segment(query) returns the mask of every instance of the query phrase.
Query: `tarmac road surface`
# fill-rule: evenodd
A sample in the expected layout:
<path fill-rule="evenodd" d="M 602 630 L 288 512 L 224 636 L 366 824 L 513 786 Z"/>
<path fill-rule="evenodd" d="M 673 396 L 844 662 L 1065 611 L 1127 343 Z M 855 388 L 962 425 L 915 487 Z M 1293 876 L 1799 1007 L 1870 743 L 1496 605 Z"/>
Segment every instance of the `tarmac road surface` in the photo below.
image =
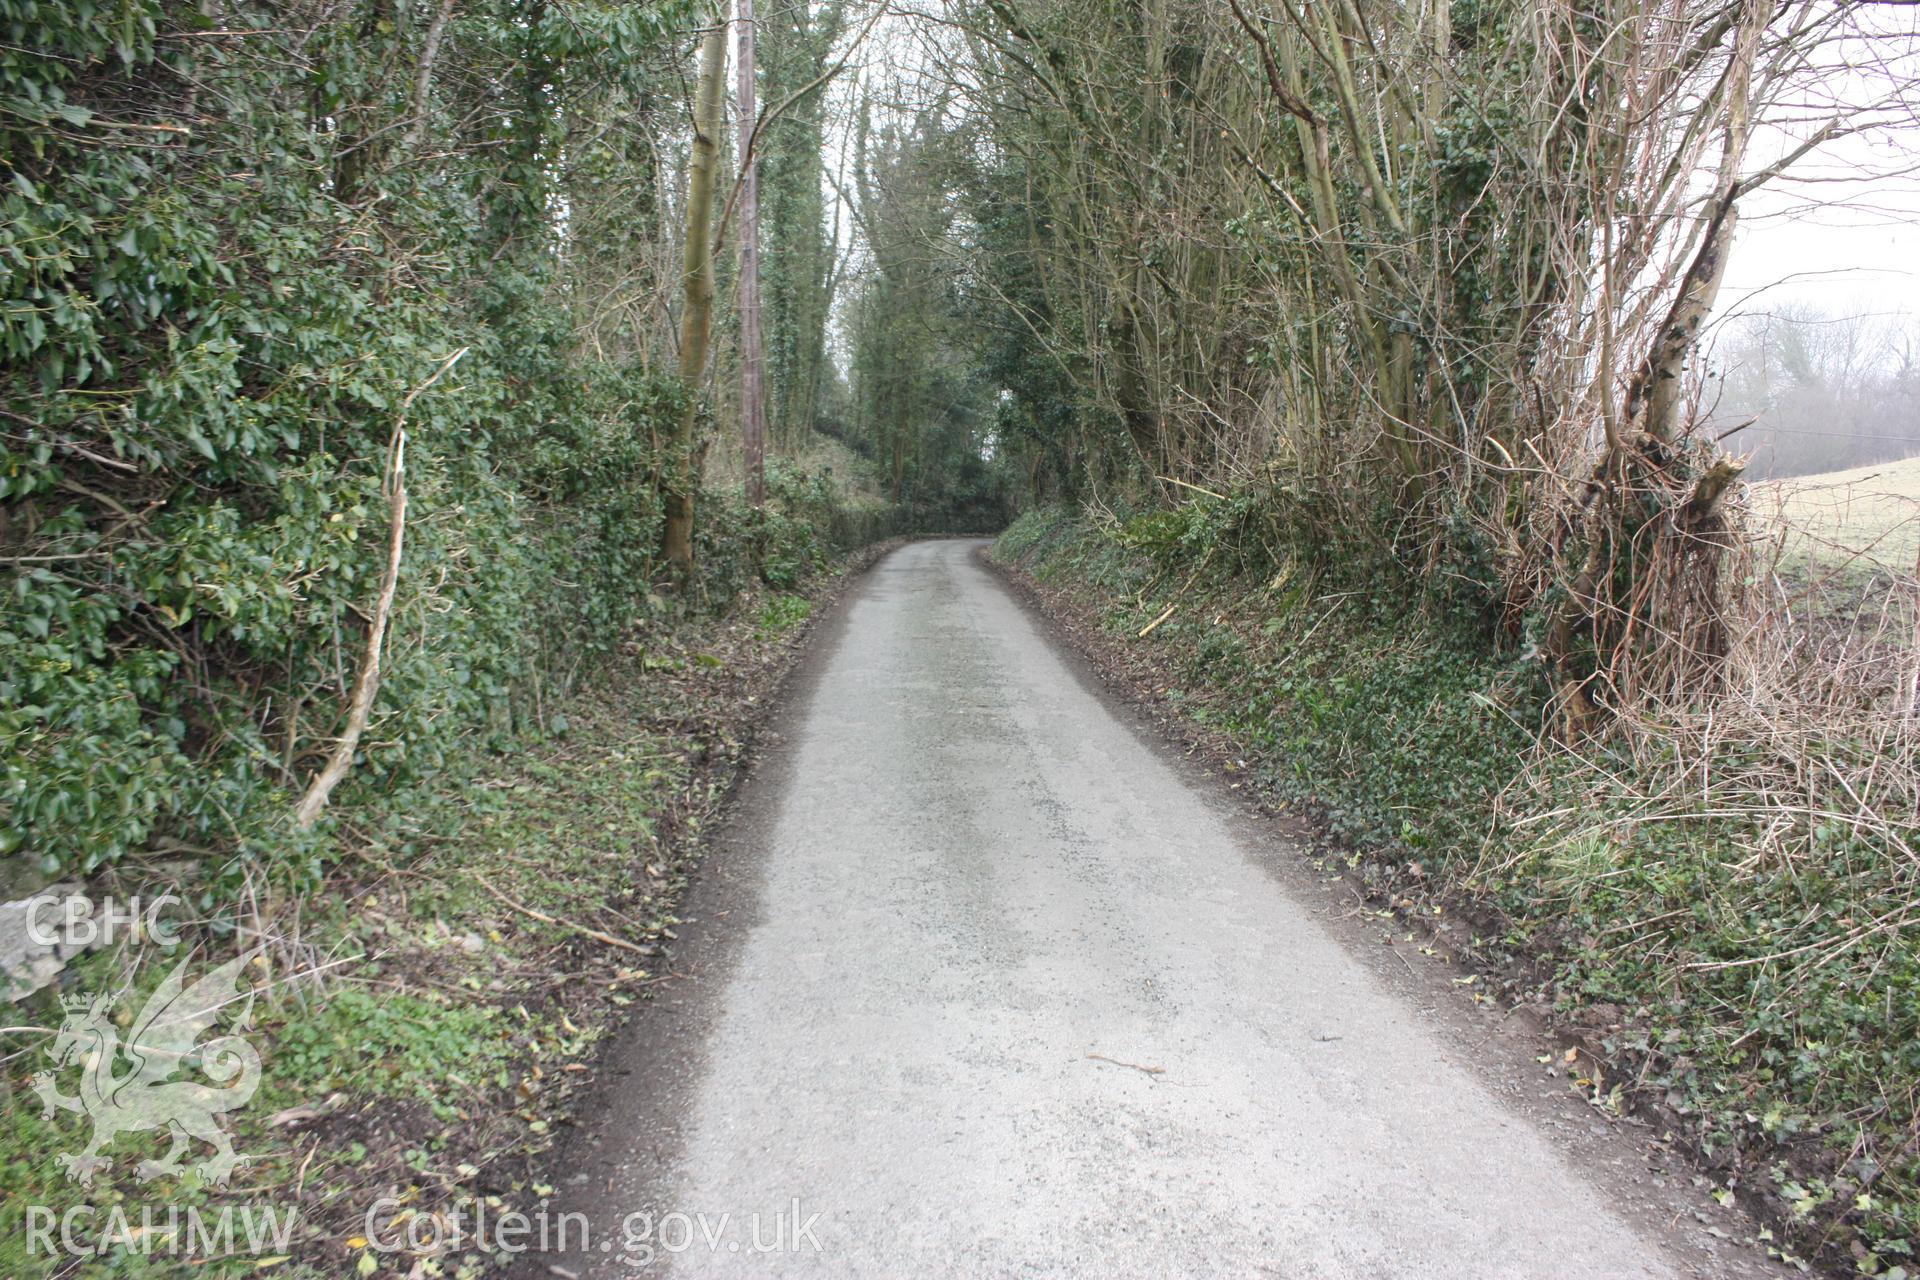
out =
<path fill-rule="evenodd" d="M 686 910 L 699 920 L 674 967 L 684 974 L 611 1053 L 609 1083 L 558 1201 L 595 1224 L 586 1250 L 540 1258 L 526 1275 L 627 1276 L 646 1255 L 672 1275 L 981 1276 L 1623 1277 L 1770 1273 L 1752 1257 L 1702 1251 L 1659 1221 L 1670 1209 L 1631 1183 L 1643 1169 L 1593 1171 L 1412 995 L 1395 989 L 1267 860 L 1227 801 L 1118 714 L 976 555 L 978 541 L 910 543 L 877 565 L 822 635 L 717 856 Z"/>

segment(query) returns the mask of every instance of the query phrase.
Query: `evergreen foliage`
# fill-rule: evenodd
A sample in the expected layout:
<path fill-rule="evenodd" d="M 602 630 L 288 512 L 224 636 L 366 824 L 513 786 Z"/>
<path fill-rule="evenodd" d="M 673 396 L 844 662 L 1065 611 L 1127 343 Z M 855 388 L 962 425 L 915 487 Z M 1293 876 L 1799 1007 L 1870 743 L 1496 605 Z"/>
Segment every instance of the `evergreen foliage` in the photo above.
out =
<path fill-rule="evenodd" d="M 348 789 L 377 795 L 446 766 L 471 744 L 529 726 L 540 690 L 568 685 L 648 607 L 659 521 L 660 434 L 686 404 L 687 390 L 659 371 L 643 326 L 604 320 L 609 280 L 653 272 L 656 237 L 629 215 L 659 197 L 655 152 L 647 140 L 601 127 L 645 101 L 682 51 L 683 8 L 490 0 L 444 8 L 415 0 L 367 0 L 346 10 L 223 3 L 197 8 L 140 0 L 103 4 L 3 0 L 0 60 L 0 298 L 0 559 L 10 577 L 0 641 L 0 851 L 21 851 L 46 873 L 89 872 L 136 851 L 216 850 L 230 878 L 261 854 L 292 849 L 287 809 L 338 733 L 385 563 L 389 512 L 382 488 L 397 419 L 406 418 L 407 539 L 375 715 Z M 818 559 L 827 528 L 819 510 L 768 520 L 722 505 L 706 535 L 711 594 L 739 585 L 751 550 L 776 582 Z"/>

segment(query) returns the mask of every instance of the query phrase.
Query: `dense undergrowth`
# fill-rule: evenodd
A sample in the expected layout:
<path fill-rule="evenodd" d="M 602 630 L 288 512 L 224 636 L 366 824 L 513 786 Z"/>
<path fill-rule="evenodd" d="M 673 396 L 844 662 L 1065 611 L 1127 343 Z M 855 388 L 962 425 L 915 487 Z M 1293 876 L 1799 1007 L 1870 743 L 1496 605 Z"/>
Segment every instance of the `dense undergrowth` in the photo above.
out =
<path fill-rule="evenodd" d="M 41 1114 L 29 1082 L 48 1062 L 42 1047 L 62 1013 L 51 988 L 15 1006 L 1 1061 L 0 1275 L 439 1276 L 471 1280 L 508 1255 L 451 1231 L 451 1214 L 531 1212 L 568 1174 L 551 1151 L 594 1075 L 603 1038 L 665 979 L 679 898 L 758 721 L 796 656 L 815 605 L 873 552 L 806 569 L 783 589 L 748 583 L 727 607 L 693 618 L 643 618 L 571 694 L 543 703 L 544 719 L 411 790 L 377 816 L 349 823 L 315 893 L 275 918 L 260 948 L 248 1036 L 262 1057 L 259 1093 L 229 1121 L 244 1163 L 224 1188 L 193 1172 L 152 1185 L 135 1179 L 136 1164 L 165 1150 L 164 1135 L 121 1133 L 105 1152 L 114 1163 L 87 1188 L 71 1183 L 55 1157 L 85 1143 L 83 1118 Z M 136 1011 L 176 958 L 126 941 L 83 958 L 64 974 L 59 993 L 112 993 L 117 1012 Z M 166 1230 L 168 1208 L 213 1214 L 270 1209 L 288 1229 L 279 1244 L 236 1237 L 226 1250 Z M 27 1213 L 77 1214 L 51 1257 L 25 1229 Z M 190 930 L 196 974 L 232 945 Z M 143 1230 L 143 1213 L 159 1214 L 159 1233 Z M 67 1242 L 94 1256 L 65 1257 Z"/>
<path fill-rule="evenodd" d="M 1898 923 L 1912 918 L 1911 859 L 1920 821 L 1884 837 L 1848 816 L 1845 777 L 1814 777 L 1794 801 L 1687 789 L 1686 777 L 1740 777 L 1740 760 L 1778 746 L 1723 736 L 1671 745 L 1666 763 L 1601 734 L 1564 748 L 1549 737 L 1549 691 L 1534 653 L 1497 644 L 1484 622 L 1381 571 L 1246 542 L 1244 511 L 1213 501 L 1098 524 L 1063 508 L 1029 512 L 998 541 L 996 555 L 1089 600 L 1122 643 L 1150 651 L 1184 712 L 1231 735 L 1257 781 L 1276 799 L 1317 815 L 1368 884 L 1397 904 L 1475 922 L 1471 951 L 1510 980 L 1509 999 L 1546 1005 L 1597 1033 L 1608 1070 L 1586 1084 L 1602 1107 L 1634 1107 L 1692 1141 L 1722 1191 L 1752 1202 L 1799 1252 L 1867 1274 L 1904 1275 L 1920 1213 L 1920 947 Z M 1854 785 L 1865 788 L 1869 765 L 1836 740 L 1824 749 L 1859 766 Z"/>
<path fill-rule="evenodd" d="M 610 190 L 644 201 L 654 162 L 645 142 L 576 139 L 642 87 L 674 44 L 675 8 L 468 6 L 430 32 L 431 8 L 368 9 L 364 22 L 238 3 L 213 11 L 140 0 L 109 7 L 0 2 L 0 405 L 0 559 L 10 580 L 0 610 L 0 888 L 101 871 L 127 858 L 184 861 L 208 911 L 265 882 L 297 894 L 319 882 L 331 836 L 293 831 L 289 808 L 341 734 L 386 567 L 396 446 L 409 495 L 403 555 L 373 719 L 335 809 L 360 814 L 528 727 L 650 613 L 656 613 L 665 436 L 689 395 L 641 345 L 584 331 L 579 237 L 565 252 L 545 214 L 562 190 L 576 208 Z M 826 479 L 775 466 L 763 513 L 724 493 L 701 495 L 701 582 L 675 611 L 720 605 L 751 585 L 790 586 L 838 550 L 895 532 L 887 505 L 851 506 Z"/>

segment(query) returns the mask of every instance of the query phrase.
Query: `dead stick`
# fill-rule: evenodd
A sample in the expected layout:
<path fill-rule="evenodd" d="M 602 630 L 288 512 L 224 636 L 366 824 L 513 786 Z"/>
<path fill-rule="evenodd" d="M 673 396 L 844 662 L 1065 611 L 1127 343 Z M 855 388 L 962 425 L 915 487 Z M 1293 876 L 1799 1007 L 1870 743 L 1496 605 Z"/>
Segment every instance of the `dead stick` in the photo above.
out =
<path fill-rule="evenodd" d="M 390 536 L 386 569 L 370 625 L 365 654 L 351 697 L 346 725 L 322 770 L 316 775 L 296 809 L 295 824 L 304 831 L 314 824 L 336 786 L 349 771 L 354 753 L 367 724 L 381 677 L 381 652 L 392 609 L 402 557 L 407 499 L 405 480 L 406 418 L 413 401 L 451 369 L 469 350 L 465 346 L 448 357 L 425 382 L 408 393 L 397 414 L 389 451 L 387 482 L 390 493 Z"/>
<path fill-rule="evenodd" d="M 1915 569 L 1914 614 L 1914 636 L 1911 673 L 1909 677 L 1908 712 L 1910 716 L 1920 717 L 1920 550 L 1917 550 Z"/>
<path fill-rule="evenodd" d="M 610 946 L 630 951 L 643 956 L 651 957 L 652 952 L 645 948 L 595 929 L 530 908 L 511 899 L 477 876 L 472 876 L 476 883 L 504 905 L 515 911 L 547 924 L 569 929 Z"/>
<path fill-rule="evenodd" d="M 1144 638 L 1170 617 L 1178 606 L 1178 600 L 1172 603 L 1152 621 L 1139 631 L 1137 638 Z"/>

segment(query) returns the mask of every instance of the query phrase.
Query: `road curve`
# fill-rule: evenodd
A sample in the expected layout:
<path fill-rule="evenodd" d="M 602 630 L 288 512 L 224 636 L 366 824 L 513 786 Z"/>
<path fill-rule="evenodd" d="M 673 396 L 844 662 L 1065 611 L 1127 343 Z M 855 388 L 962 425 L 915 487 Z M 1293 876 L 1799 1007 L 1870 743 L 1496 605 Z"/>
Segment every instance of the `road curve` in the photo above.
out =
<path fill-rule="evenodd" d="M 1261 1275 L 1328 1277 L 1629 1277 L 1685 1274 L 1687 1269 L 1483 1080 L 1402 996 L 1388 989 L 1258 862 L 1231 814 L 1111 713 L 975 555 L 977 541 L 915 542 L 887 557 L 862 584 L 789 716 L 773 779 L 749 779 L 743 840 L 758 847 L 726 871 L 749 902 L 708 912 L 704 928 L 738 933 L 679 991 L 681 1027 L 630 1051 L 650 1060 L 603 1111 L 575 1194 L 601 1230 L 638 1207 L 658 1267 L 680 1276 Z M 561 1260 L 558 1275 L 631 1275 L 632 1223 L 617 1250 Z M 666 1133 L 623 1134 L 640 1117 Z"/>

